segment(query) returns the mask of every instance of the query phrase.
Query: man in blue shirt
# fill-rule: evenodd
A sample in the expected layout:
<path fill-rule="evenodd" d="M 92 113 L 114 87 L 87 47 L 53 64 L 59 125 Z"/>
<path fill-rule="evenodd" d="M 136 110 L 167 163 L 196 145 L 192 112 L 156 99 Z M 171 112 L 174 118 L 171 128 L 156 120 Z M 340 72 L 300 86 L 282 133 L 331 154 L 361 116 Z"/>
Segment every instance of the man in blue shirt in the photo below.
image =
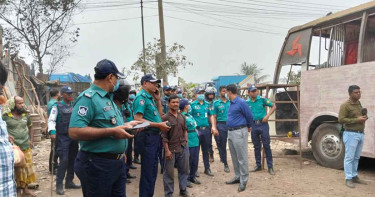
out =
<path fill-rule="evenodd" d="M 226 124 L 228 128 L 228 141 L 234 169 L 235 173 L 235 177 L 231 180 L 226 182 L 226 184 L 233 184 L 240 183 L 238 189 L 239 193 L 245 190 L 248 179 L 249 173 L 248 150 L 248 132 L 251 132 L 251 128 L 253 123 L 253 117 L 251 112 L 245 100 L 237 96 L 237 87 L 233 84 L 227 86 L 228 96 L 231 102 L 230 106 L 228 110 L 228 115 Z"/>

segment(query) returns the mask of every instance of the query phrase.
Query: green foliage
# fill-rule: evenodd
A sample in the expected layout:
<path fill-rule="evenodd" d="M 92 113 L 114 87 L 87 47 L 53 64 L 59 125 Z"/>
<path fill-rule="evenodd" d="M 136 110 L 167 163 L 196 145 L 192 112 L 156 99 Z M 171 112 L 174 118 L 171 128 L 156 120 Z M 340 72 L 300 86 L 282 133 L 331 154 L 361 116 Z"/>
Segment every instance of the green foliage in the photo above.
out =
<path fill-rule="evenodd" d="M 249 64 L 246 62 L 244 62 L 241 66 L 241 73 L 245 75 L 248 75 L 253 76 L 255 84 L 258 84 L 262 82 L 267 78 L 270 76 L 266 75 L 261 75 L 263 69 L 259 68 L 256 64 Z"/>
<path fill-rule="evenodd" d="M 301 71 L 293 72 L 295 71 L 290 71 L 288 74 L 288 78 L 287 83 L 290 84 L 300 85 Z"/>
<path fill-rule="evenodd" d="M 188 61 L 186 56 L 182 54 L 185 48 L 184 46 L 177 43 L 175 43 L 171 46 L 166 46 L 167 56 L 165 61 L 163 62 L 160 54 L 161 48 L 160 40 L 154 39 L 154 43 L 148 42 L 146 46 L 145 53 L 145 62 L 143 59 L 143 50 L 139 55 L 138 60 L 131 66 L 131 70 L 133 75 L 133 80 L 138 80 L 143 74 L 150 73 L 154 75 L 158 78 L 161 79 L 167 76 L 177 76 L 180 69 L 184 69 L 188 65 L 192 65 L 191 61 Z"/>

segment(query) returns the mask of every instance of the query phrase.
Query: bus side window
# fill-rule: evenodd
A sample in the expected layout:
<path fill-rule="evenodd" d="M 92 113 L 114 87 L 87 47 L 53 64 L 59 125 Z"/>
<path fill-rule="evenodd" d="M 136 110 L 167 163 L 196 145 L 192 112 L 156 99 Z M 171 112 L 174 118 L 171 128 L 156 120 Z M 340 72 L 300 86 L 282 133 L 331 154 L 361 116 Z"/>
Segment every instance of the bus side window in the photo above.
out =
<path fill-rule="evenodd" d="M 363 46 L 363 62 L 366 62 L 375 61 L 375 15 L 373 15 L 368 17 L 367 22 L 366 28 L 364 41 Z"/>

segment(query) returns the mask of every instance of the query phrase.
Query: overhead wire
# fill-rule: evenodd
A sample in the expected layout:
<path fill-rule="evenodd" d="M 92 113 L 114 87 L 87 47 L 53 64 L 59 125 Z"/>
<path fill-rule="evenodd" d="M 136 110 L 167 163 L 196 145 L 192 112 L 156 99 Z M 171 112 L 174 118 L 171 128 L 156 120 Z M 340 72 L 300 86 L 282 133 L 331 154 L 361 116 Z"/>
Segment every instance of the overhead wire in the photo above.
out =
<path fill-rule="evenodd" d="M 231 27 L 220 25 L 216 25 L 202 22 L 193 20 L 185 19 L 172 16 L 166 15 L 164 15 L 168 18 L 170 18 L 178 20 L 190 22 L 204 25 L 209 26 L 224 28 L 226 29 L 237 30 L 249 32 L 253 32 L 255 31 L 247 29 L 241 28 Z M 267 32 L 268 34 L 277 35 L 281 36 L 279 35 L 281 34 Z M 266 33 L 266 32 L 262 32 L 265 33 Z"/>
<path fill-rule="evenodd" d="M 298 5 L 294 3 L 293 4 L 283 3 L 285 2 L 279 3 L 281 2 L 277 3 L 268 1 L 252 0 L 239 1 L 229 0 L 215 0 L 218 1 L 232 3 L 238 4 L 253 5 L 264 7 L 271 7 L 282 8 L 286 8 L 291 9 L 289 8 L 296 9 L 294 8 L 306 10 L 312 10 L 321 11 L 321 10 L 326 11 L 330 11 L 337 10 L 335 11 L 341 10 L 336 8 L 337 7 L 331 8 L 334 7 L 329 5 L 325 6 L 320 5 L 318 6 Z M 253 2 L 254 3 L 249 3 L 249 2 Z"/>
<path fill-rule="evenodd" d="M 266 27 L 283 29 L 287 29 L 287 27 L 283 27 L 276 25 L 268 24 L 259 22 L 244 20 L 245 17 L 269 19 L 276 19 L 283 20 L 287 19 L 300 20 L 304 20 L 323 15 L 323 7 L 321 14 L 319 14 L 320 10 L 310 10 L 318 7 L 310 6 L 303 6 L 303 9 L 310 8 L 309 12 L 290 11 L 282 10 L 290 7 L 293 5 L 286 3 L 280 3 L 282 9 L 274 9 L 276 6 L 267 6 L 267 9 L 256 7 L 253 6 L 265 7 L 265 4 L 271 3 L 257 0 L 246 0 L 248 1 L 257 3 L 240 2 L 237 0 L 215 0 L 223 3 L 211 2 L 213 1 L 207 2 L 199 0 L 189 0 L 189 3 L 178 1 L 164 1 L 165 4 L 178 9 L 176 10 L 168 8 L 164 10 L 188 13 L 207 18 L 223 24 L 225 25 L 220 25 L 186 19 L 168 15 L 168 18 L 196 23 L 203 25 L 246 31 L 272 34 L 276 35 L 280 35 L 280 33 L 274 31 L 266 28 Z M 85 2 L 88 7 L 87 11 L 109 11 L 121 9 L 130 9 L 139 8 L 139 1 L 132 1 L 126 0 L 126 2 L 120 1 Z M 111 20 L 97 21 L 82 23 L 78 23 L 75 25 L 88 24 L 122 21 L 127 20 L 137 19 L 141 17 L 136 17 L 132 18 L 115 19 Z M 263 25 L 264 27 L 251 27 L 240 22 L 246 22 L 244 23 Z M 148 1 L 144 1 L 144 3 L 153 3 L 158 2 L 155 0 Z M 144 6 L 147 9 L 159 9 L 154 7 Z M 247 6 L 238 6 L 238 4 L 243 4 Z M 284 1 L 287 2 L 296 3 L 293 1 Z M 317 4 L 308 4 L 312 6 Z M 148 17 L 156 16 L 158 15 L 153 15 Z M 232 3 L 230 5 L 225 3 Z"/>
<path fill-rule="evenodd" d="M 236 27 L 244 28 L 255 31 L 265 33 L 277 33 L 275 32 L 268 32 L 270 31 L 269 29 L 259 28 L 255 29 L 247 26 L 245 25 L 230 21 L 222 19 L 214 18 L 216 17 L 206 15 L 201 13 L 193 12 L 195 11 L 190 11 L 191 13 L 208 18 L 212 19 L 221 23 L 223 23 L 229 25 L 238 26 Z M 176 6 L 176 7 L 180 9 L 189 11 L 189 9 Z M 279 34 L 278 32 L 277 34 Z"/>
<path fill-rule="evenodd" d="M 73 25 L 79 25 L 94 24 L 102 23 L 113 22 L 124 21 L 138 19 L 142 18 L 140 17 L 132 17 L 130 18 L 114 19 L 109 20 L 95 21 L 90 22 L 76 23 Z M 144 16 L 144 18 L 148 18 L 157 16 L 159 15 L 152 15 L 148 16 Z"/>
<path fill-rule="evenodd" d="M 284 13 L 288 14 L 292 13 L 301 14 L 307 14 L 307 12 L 303 12 L 289 11 L 274 9 L 268 9 L 253 7 L 241 6 L 235 5 L 231 5 L 219 3 L 211 2 L 196 0 L 189 0 L 189 2 L 193 2 L 203 5 L 201 4 L 205 4 L 207 6 L 213 6 L 229 8 L 239 9 L 244 10 L 248 10 L 260 12 L 277 13 L 279 14 Z M 178 3 L 176 2 L 168 2 L 171 3 Z M 187 4 L 189 3 L 185 3 L 183 4 Z M 191 6 L 191 3 L 190 4 Z"/>

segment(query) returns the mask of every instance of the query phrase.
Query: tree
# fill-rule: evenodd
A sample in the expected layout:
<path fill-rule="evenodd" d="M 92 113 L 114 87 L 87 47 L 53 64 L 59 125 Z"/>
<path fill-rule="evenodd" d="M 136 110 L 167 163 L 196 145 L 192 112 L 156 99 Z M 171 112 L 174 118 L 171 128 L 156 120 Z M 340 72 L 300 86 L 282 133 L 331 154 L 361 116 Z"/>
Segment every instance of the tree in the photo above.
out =
<path fill-rule="evenodd" d="M 300 85 L 301 72 L 300 70 L 296 72 L 292 71 L 290 71 L 287 76 L 287 78 L 284 78 L 283 81 L 288 84 Z"/>
<path fill-rule="evenodd" d="M 160 40 L 154 39 L 154 43 L 148 42 L 146 46 L 145 53 L 145 62 L 143 59 L 143 50 L 139 55 L 138 60 L 131 66 L 131 70 L 133 73 L 133 80 L 139 79 L 141 73 L 143 74 L 150 73 L 154 75 L 158 78 L 161 79 L 168 76 L 177 76 L 179 70 L 184 68 L 188 65 L 192 65 L 191 61 L 188 61 L 186 56 L 182 54 L 182 53 L 185 48 L 184 46 L 177 43 L 175 43 L 171 46 L 166 46 L 167 52 L 167 56 L 165 62 L 162 62 L 162 59 L 160 55 L 161 47 Z"/>
<path fill-rule="evenodd" d="M 51 74 L 55 73 L 61 70 L 65 63 L 66 59 L 72 55 L 70 49 L 70 45 L 68 45 L 60 41 L 61 42 L 56 43 L 51 50 L 52 52 L 50 56 L 49 57 L 49 62 L 48 60 L 49 67 L 47 70 L 48 79 L 51 75 Z"/>
<path fill-rule="evenodd" d="M 60 40 L 66 36 L 69 37 L 70 42 L 76 42 L 79 35 L 79 28 L 72 29 L 72 16 L 78 8 L 78 6 L 81 0 L 0 0 L 0 18 L 7 26 L 5 29 L 5 46 L 9 49 L 11 53 L 17 53 L 22 45 L 27 48 L 37 64 L 39 68 L 39 73 L 43 74 L 43 68 L 44 58 L 53 54 L 54 45 Z"/>
<path fill-rule="evenodd" d="M 258 68 L 259 67 L 255 64 L 249 64 L 246 62 L 244 62 L 241 66 L 241 73 L 245 75 L 250 75 L 254 77 L 254 80 L 255 84 L 258 84 L 263 81 L 270 76 L 268 75 L 261 75 L 261 74 L 263 70 L 264 69 Z"/>

